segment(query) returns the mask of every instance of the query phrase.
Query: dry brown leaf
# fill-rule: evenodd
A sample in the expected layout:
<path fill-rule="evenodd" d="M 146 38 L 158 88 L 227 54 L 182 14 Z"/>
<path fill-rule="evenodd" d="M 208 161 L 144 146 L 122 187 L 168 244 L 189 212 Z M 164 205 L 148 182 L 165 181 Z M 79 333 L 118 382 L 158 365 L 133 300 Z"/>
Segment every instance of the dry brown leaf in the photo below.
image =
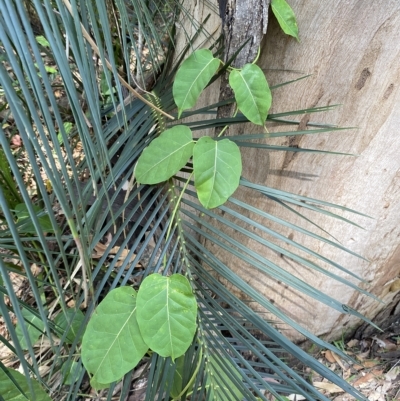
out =
<path fill-rule="evenodd" d="M 355 339 L 353 339 L 349 341 L 346 345 L 347 347 L 352 348 L 358 346 L 359 342 L 359 340 Z"/>
<path fill-rule="evenodd" d="M 332 356 L 338 364 L 342 369 L 342 370 L 346 371 L 348 368 L 347 366 L 346 368 L 342 361 L 340 357 L 335 353 L 332 352 Z"/>
<path fill-rule="evenodd" d="M 353 384 L 353 386 L 362 386 L 369 382 L 373 382 L 371 381 L 375 380 L 375 376 L 370 372 L 357 379 Z"/>
<path fill-rule="evenodd" d="M 70 308 L 74 308 L 76 304 L 75 301 L 76 300 L 71 299 L 71 300 L 67 302 L 67 306 Z"/>
<path fill-rule="evenodd" d="M 356 356 L 357 359 L 361 361 L 364 361 L 369 355 L 370 351 L 368 350 L 366 351 L 361 353 L 357 355 Z"/>
<path fill-rule="evenodd" d="M 343 378 L 346 380 L 350 378 L 352 374 L 352 372 L 350 368 L 348 369 L 343 371 Z"/>
<path fill-rule="evenodd" d="M 368 361 L 364 361 L 363 364 L 364 368 L 371 368 L 381 363 L 379 362 L 381 361 L 375 360 L 366 360 Z"/>
<path fill-rule="evenodd" d="M 335 393 L 344 392 L 344 390 L 335 384 L 327 382 L 313 382 L 313 384 L 316 388 L 328 391 L 330 393 Z"/>
<path fill-rule="evenodd" d="M 121 267 L 129 255 L 130 251 L 129 249 L 123 249 L 121 253 L 121 247 L 115 245 L 108 253 L 108 257 L 112 257 L 119 252 L 118 260 L 115 265 L 116 268 Z M 105 244 L 99 243 L 95 245 L 94 250 L 92 254 L 92 258 L 96 259 L 100 259 L 104 254 L 111 241 L 112 237 L 113 236 L 109 235 Z M 129 264 L 136 258 L 136 254 L 134 252 L 130 258 L 130 259 L 126 268 L 129 268 Z M 135 267 L 142 267 L 139 261 Z"/>
<path fill-rule="evenodd" d="M 355 386 L 365 387 L 366 384 L 373 381 L 376 381 L 377 377 L 382 375 L 383 371 L 383 370 L 374 369 L 374 370 L 368 373 L 356 380 L 353 384 Z"/>
<path fill-rule="evenodd" d="M 374 369 L 370 372 L 373 374 L 377 377 L 382 375 L 383 374 L 383 370 L 381 369 Z"/>
<path fill-rule="evenodd" d="M 34 263 L 34 264 L 31 265 L 31 270 L 32 274 L 36 277 L 42 272 L 42 268 L 38 266 L 38 265 Z"/>
<path fill-rule="evenodd" d="M 117 261 L 115 265 L 117 268 L 122 266 L 126 259 L 128 255 L 127 255 L 124 257 L 121 256 L 118 261 Z M 137 254 L 132 254 L 132 255 L 125 269 L 129 269 L 130 266 L 128 265 L 135 259 L 136 255 Z M 139 263 L 137 263 L 135 267 L 141 267 L 143 266 Z"/>
<path fill-rule="evenodd" d="M 334 357 L 333 358 L 333 354 L 330 350 L 326 350 L 328 351 L 325 351 L 325 358 L 331 363 L 335 363 L 336 361 Z"/>

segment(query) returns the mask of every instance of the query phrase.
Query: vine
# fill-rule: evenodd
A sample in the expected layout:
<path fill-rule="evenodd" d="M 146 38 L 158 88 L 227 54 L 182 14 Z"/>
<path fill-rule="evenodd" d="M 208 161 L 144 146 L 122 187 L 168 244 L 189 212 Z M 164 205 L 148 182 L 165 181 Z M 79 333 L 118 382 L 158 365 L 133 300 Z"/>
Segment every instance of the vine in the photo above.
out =
<path fill-rule="evenodd" d="M 189 262 L 185 259 L 186 275 L 178 274 L 167 276 L 152 273 L 142 281 L 138 291 L 130 287 L 122 287 L 112 290 L 97 307 L 89 322 L 82 341 L 82 362 L 91 376 L 91 386 L 97 389 L 109 387 L 111 383 L 118 381 L 139 363 L 147 352 L 152 351 L 163 357 L 171 357 L 172 361 L 183 356 L 192 343 L 198 326 L 197 302 L 192 289 Z M 135 167 L 134 174 L 137 183 L 151 185 L 168 182 L 172 212 L 167 237 L 176 224 L 181 250 L 185 258 L 185 243 L 182 232 L 179 210 L 181 199 L 192 177 L 199 201 L 207 209 L 215 208 L 225 203 L 238 187 L 242 169 L 241 151 L 233 141 L 223 136 L 225 128 L 216 139 L 206 136 L 195 139 L 190 128 L 182 123 L 166 129 L 164 115 L 158 98 L 153 94 L 147 98 L 152 104 L 158 135 L 141 154 Z M 239 69 L 228 67 L 229 83 L 233 90 L 236 103 L 236 113 L 241 112 L 251 123 L 264 127 L 272 100 L 271 92 L 263 71 L 254 62 Z M 209 49 L 200 49 L 191 54 L 178 69 L 173 86 L 173 97 L 178 110 L 178 119 L 182 117 L 183 112 L 194 107 L 200 95 L 223 64 Z M 297 26 L 293 12 L 284 0 L 271 0 L 272 9 L 284 31 L 297 38 Z M 214 367 L 213 359 L 202 339 L 198 338 L 198 343 L 210 367 L 206 386 L 214 395 L 220 391 L 211 382 Z M 176 193 L 173 177 L 185 167 L 192 158 L 193 168 L 180 193 Z M 187 390 L 187 386 L 173 397 L 177 400 Z"/>

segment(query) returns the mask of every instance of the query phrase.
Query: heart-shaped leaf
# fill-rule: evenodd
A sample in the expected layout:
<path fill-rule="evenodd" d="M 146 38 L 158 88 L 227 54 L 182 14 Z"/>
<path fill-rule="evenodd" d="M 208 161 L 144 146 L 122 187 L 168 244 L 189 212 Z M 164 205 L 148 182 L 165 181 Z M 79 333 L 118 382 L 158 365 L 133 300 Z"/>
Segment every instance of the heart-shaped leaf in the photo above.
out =
<path fill-rule="evenodd" d="M 294 12 L 289 5 L 285 0 L 271 0 L 271 7 L 274 14 L 277 19 L 280 26 L 285 33 L 296 38 L 299 41 L 298 32 L 298 28 Z"/>
<path fill-rule="evenodd" d="M 121 287 L 111 291 L 98 306 L 94 312 L 88 324 L 82 343 L 82 361 L 87 371 L 93 374 L 93 377 L 96 382 L 105 384 L 120 380 L 122 376 L 137 365 L 148 349 L 141 336 L 136 319 L 136 291 L 130 287 Z"/>
<path fill-rule="evenodd" d="M 196 327 L 197 304 L 189 282 L 184 276 L 177 274 L 167 277 L 157 274 L 152 274 L 143 281 L 138 291 L 137 306 L 137 317 L 140 330 L 144 340 L 152 350 L 164 357 L 171 357 L 173 361 L 177 358 L 185 353 L 192 341 L 195 333 Z"/>
<path fill-rule="evenodd" d="M 7 370 L 9 374 L 13 379 L 13 380 L 6 374 L 3 367 L 0 371 L 0 394 L 4 401 L 25 401 L 29 400 L 44 401 L 52 401 L 50 397 L 46 393 L 39 383 L 35 380 L 31 379 L 32 388 L 35 394 L 32 394 L 29 384 L 26 377 L 17 371 L 9 368 Z M 26 396 L 26 398 L 20 391 L 21 389 Z M 16 384 L 19 386 L 20 390 L 17 388 Z"/>
<path fill-rule="evenodd" d="M 45 328 L 43 321 L 28 310 L 24 308 L 21 311 L 22 315 L 24 318 L 26 327 L 31 344 L 34 345 L 42 334 Z M 16 333 L 21 345 L 22 349 L 28 349 L 28 343 L 26 338 L 22 330 L 21 324 L 19 321 L 16 327 Z"/>
<path fill-rule="evenodd" d="M 209 137 L 202 137 L 197 142 L 194 148 L 193 161 L 195 180 L 195 185 L 200 202 L 206 208 L 210 209 L 218 206 L 222 204 L 231 196 L 238 186 L 242 169 L 241 156 L 238 146 L 233 142 L 228 139 L 216 141 Z"/>
<path fill-rule="evenodd" d="M 264 125 L 270 106 L 271 108 L 272 96 L 267 81 L 262 70 L 257 65 L 251 64 L 246 64 L 242 70 L 233 70 L 229 76 L 229 83 L 234 92 L 236 101 L 239 109 L 245 116 L 250 121 L 258 125 Z"/>
<path fill-rule="evenodd" d="M 214 58 L 211 51 L 207 49 L 202 49 L 196 51 L 192 54 L 183 62 L 176 75 L 173 86 L 173 96 L 178 109 L 178 119 L 181 115 L 182 111 L 192 108 L 196 103 L 201 93 L 207 85 L 219 67 L 220 60 Z"/>
<path fill-rule="evenodd" d="M 194 144 L 191 131 L 187 126 L 181 125 L 177 125 L 165 131 L 157 138 L 153 140 L 140 156 L 135 169 L 135 175 L 138 182 L 144 184 L 156 184 L 167 180 L 177 173 L 187 162 L 192 155 Z"/>

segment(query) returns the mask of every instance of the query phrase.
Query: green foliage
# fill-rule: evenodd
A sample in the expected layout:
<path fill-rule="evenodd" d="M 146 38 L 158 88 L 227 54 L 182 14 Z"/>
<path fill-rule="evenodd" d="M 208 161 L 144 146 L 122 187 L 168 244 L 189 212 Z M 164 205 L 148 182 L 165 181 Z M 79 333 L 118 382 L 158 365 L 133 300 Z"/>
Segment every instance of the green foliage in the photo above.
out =
<path fill-rule="evenodd" d="M 289 5 L 285 0 L 271 0 L 271 6 L 272 10 L 280 25 L 282 29 L 286 34 L 294 37 L 299 41 L 298 32 L 298 28 L 295 15 L 293 11 Z"/>
<path fill-rule="evenodd" d="M 196 51 L 185 60 L 178 71 L 173 86 L 173 94 L 175 102 L 178 107 L 178 118 L 180 117 L 183 111 L 192 108 L 196 103 L 201 93 L 208 84 L 220 65 L 220 61 L 214 57 L 209 49 L 202 49 L 197 51 Z"/>
<path fill-rule="evenodd" d="M 192 156 L 194 144 L 191 130 L 187 126 L 181 125 L 177 125 L 165 131 L 157 138 L 153 140 L 149 146 L 145 149 L 140 157 L 136 166 L 135 173 L 136 178 L 139 183 L 148 184 L 156 184 L 167 180 L 176 174 L 181 168 L 185 166 L 189 158 Z"/>
<path fill-rule="evenodd" d="M 44 47 L 50 47 L 50 45 L 46 38 L 42 35 L 38 35 L 37 37 L 36 35 L 36 41 L 41 45 Z"/>
<path fill-rule="evenodd" d="M 0 186 L 2 190 L 8 206 L 10 209 L 14 209 L 17 204 L 21 203 L 21 197 L 17 186 L 12 175 L 9 163 L 3 149 L 0 146 Z"/>
<path fill-rule="evenodd" d="M 73 385 L 79 378 L 84 371 L 84 368 L 81 362 L 71 361 L 68 362 L 63 364 L 62 363 L 61 372 L 63 379 L 63 383 L 66 385 Z"/>
<path fill-rule="evenodd" d="M 33 401 L 52 401 L 38 382 L 34 380 L 28 381 L 25 376 L 13 369 L 6 369 L 6 371 L 0 368 L 0 392 L 1 396 L 4 401 L 24 401 L 28 400 Z"/>
<path fill-rule="evenodd" d="M 334 270 L 354 275 L 351 271 L 281 235 L 276 225 L 358 257 L 314 226 L 298 227 L 291 222 L 291 213 L 301 214 L 301 208 L 345 221 L 336 211 L 354 213 L 349 209 L 238 179 L 240 162 L 236 145 L 272 150 L 294 150 L 268 143 L 269 138 L 334 131 L 331 125 L 308 123 L 319 129 L 296 132 L 297 115 L 330 109 L 288 110 L 268 116 L 269 90 L 255 108 L 263 133 L 223 138 L 225 125 L 252 121 L 243 99 L 227 99 L 224 103 L 235 103 L 242 113 L 220 121 L 215 115 L 220 103 L 191 111 L 205 86 L 225 72 L 250 80 L 246 73 L 251 66 L 236 71 L 216 58 L 223 51 L 218 44 L 191 54 L 193 70 L 184 60 L 193 47 L 194 39 L 188 34 L 188 43 L 181 54 L 173 57 L 168 37 L 173 38 L 178 18 L 190 16 L 180 2 L 136 1 L 95 2 L 88 0 L 78 2 L 0 0 L 0 86 L 13 124 L 0 126 L 0 141 L 9 169 L 18 196 L 8 197 L 6 186 L 0 184 L 0 204 L 3 230 L 0 239 L 0 310 L 13 343 L 0 339 L 18 361 L 29 384 L 31 376 L 50 386 L 55 399 L 71 401 L 90 396 L 82 361 L 85 365 L 95 389 L 109 388 L 102 394 L 110 400 L 115 389 L 113 382 L 125 378 L 118 399 L 128 399 L 131 382 L 137 380 L 138 373 L 147 380 L 146 401 L 177 399 L 265 399 L 265 392 L 278 398 L 292 393 L 301 394 L 309 400 L 325 399 L 304 377 L 281 360 L 286 354 L 362 400 L 362 395 L 291 341 L 257 310 L 265 310 L 320 347 L 330 349 L 344 357 L 339 350 L 304 329 L 236 273 L 221 255 L 227 252 L 265 280 L 279 277 L 282 283 L 348 314 L 358 314 L 268 259 L 271 252 L 284 254 L 293 261 L 353 288 L 357 287 Z M 178 314 L 177 323 L 182 317 L 166 301 L 188 299 L 192 309 L 189 328 L 177 324 L 165 357 L 159 355 L 167 348 L 160 341 L 147 353 L 152 336 L 141 332 L 137 299 L 154 289 L 157 309 L 164 320 Z M 175 123 L 191 135 L 184 142 L 188 157 L 165 155 L 175 167 L 162 177 L 167 167 L 159 168 L 160 159 L 149 153 L 149 165 L 153 175 L 168 185 L 139 185 L 131 173 L 136 164 L 136 175 L 147 149 L 151 149 Z M 209 187 L 210 194 L 225 193 L 219 202 L 199 204 L 203 191 L 195 192 L 199 173 L 196 159 L 204 144 L 229 145 L 225 168 L 211 169 L 215 176 L 231 171 L 230 182 Z M 17 315 L 18 325 L 24 320 L 21 296 L 9 274 L 20 274 L 29 286 L 27 301 L 41 321 L 49 352 L 42 354 L 17 332 L 9 313 Z M 268 199 L 286 208 L 288 218 L 283 220 L 234 197 L 234 188 L 239 184 L 255 197 Z M 171 277 L 183 277 L 181 273 L 191 278 L 181 292 L 168 294 Z M 25 157 L 16 159 L 7 140 L 18 131 Z M 144 282 L 162 271 L 165 276 L 157 289 L 143 287 Z M 139 85 L 149 93 L 150 104 L 128 94 Z M 221 138 L 200 138 L 203 130 L 217 129 Z M 260 85 L 248 91 L 251 98 L 266 81 L 256 70 Z M 162 113 L 176 112 L 183 121 L 169 121 Z M 286 127 L 281 131 L 265 132 L 271 122 Z M 249 241 L 259 242 L 260 253 L 246 247 Z M 18 216 L 13 211 L 18 204 L 30 205 Z M 25 321 L 24 338 L 28 341 L 30 324 Z M 34 185 L 27 187 L 25 167 Z M 196 115 L 195 123 L 184 120 L 189 114 Z M 231 232 L 241 233 L 243 240 L 230 237 Z M 208 209 L 227 199 L 215 212 Z M 15 396 L 24 391 L 14 383 Z M 184 332 L 189 333 L 182 343 L 176 344 Z M 304 224 L 313 223 L 308 213 Z M 190 174 L 185 181 L 179 171 Z M 197 28 L 204 22 L 192 21 Z M 263 333 L 263 340 L 254 333 Z M 81 342 L 79 337 L 87 329 Z"/>
<path fill-rule="evenodd" d="M 26 336 L 22 328 L 22 323 L 18 321 L 16 328 L 16 334 L 18 338 L 20 344 L 23 349 L 28 349 L 29 345 L 28 344 L 28 339 L 33 346 L 38 340 L 42 334 L 45 327 L 43 321 L 38 317 L 34 314 L 28 310 L 22 307 L 22 315 L 25 321 L 24 325 L 26 329 L 27 335 L 28 333 L 28 338 Z"/>
<path fill-rule="evenodd" d="M 240 176 L 242 169 L 242 165 L 240 151 L 237 145 L 228 139 L 216 141 L 209 137 L 203 137 L 198 140 L 194 149 L 193 163 L 195 178 L 195 185 L 200 202 L 207 209 L 214 208 L 223 204 L 232 195 L 239 185 Z"/>
<path fill-rule="evenodd" d="M 235 98 L 239 109 L 246 117 L 247 119 L 255 124 L 263 126 L 266 120 L 268 112 L 271 106 L 272 96 L 268 84 L 262 71 L 259 67 L 253 64 L 246 64 L 242 70 L 233 70 L 229 76 L 229 82 L 235 94 Z"/>
<path fill-rule="evenodd" d="M 84 322 L 84 314 L 79 310 L 72 309 L 68 309 L 64 313 L 60 313 L 54 320 L 54 322 L 60 330 L 60 334 L 58 334 L 62 336 L 67 331 L 65 342 L 71 344 L 77 339 L 78 335 L 82 336 L 84 334 L 79 332 L 80 328 Z M 80 339 L 78 337 L 78 342 Z"/>
<path fill-rule="evenodd" d="M 15 214 L 18 225 L 21 233 L 31 233 L 36 232 L 35 227 L 31 219 L 31 215 L 26 204 L 22 203 L 15 206 Z M 45 232 L 49 232 L 53 231 L 53 227 L 50 220 L 48 214 L 43 211 L 40 207 L 36 205 L 32 205 L 33 210 L 36 212 L 36 215 L 41 228 Z"/>
<path fill-rule="evenodd" d="M 242 167 L 240 151 L 236 144 L 227 139 L 217 142 L 209 137 L 202 137 L 195 144 L 192 139 L 192 132 L 187 126 L 177 125 L 165 131 L 148 146 L 140 156 L 135 169 L 136 178 L 139 183 L 152 184 L 163 182 L 174 176 L 184 166 L 193 154 L 193 171 L 195 178 L 195 187 L 198 193 L 199 200 L 206 209 L 217 207 L 225 203 L 238 187 Z M 239 108 L 248 120 L 263 127 L 272 101 L 270 89 L 262 71 L 257 65 L 247 64 L 240 70 L 230 70 L 229 81 L 235 93 L 235 99 Z M 177 71 L 173 86 L 174 101 L 178 107 L 178 118 L 184 110 L 194 106 L 203 89 L 207 86 L 221 62 L 213 57 L 211 52 L 205 48 L 196 51 L 185 60 Z"/>
<path fill-rule="evenodd" d="M 74 125 L 70 122 L 64 122 L 63 125 L 64 130 L 67 135 L 69 135 L 71 133 L 73 126 Z M 59 132 L 58 135 L 58 140 L 60 145 L 62 145 L 64 142 L 64 140 L 61 132 Z"/>
<path fill-rule="evenodd" d="M 143 340 L 141 333 L 138 326 L 136 315 L 137 292 L 130 287 L 121 287 L 111 291 L 99 305 L 96 309 L 88 325 L 83 338 L 82 345 L 82 361 L 86 369 L 93 374 L 93 378 L 96 382 L 106 385 L 119 380 L 140 361 L 149 348 Z"/>
<path fill-rule="evenodd" d="M 138 292 L 137 307 L 137 318 L 140 330 L 144 340 L 149 347 L 163 357 L 171 357 L 172 361 L 184 354 L 192 342 L 196 329 L 197 304 L 190 283 L 184 276 L 177 274 L 168 277 L 157 274 L 152 274 L 143 281 Z"/>
<path fill-rule="evenodd" d="M 183 389 L 183 377 L 185 368 L 185 355 L 182 355 L 175 360 L 176 368 L 174 374 L 172 387 L 171 392 L 171 397 L 175 398 L 179 398 L 180 395 Z"/>
<path fill-rule="evenodd" d="M 96 309 L 89 323 L 82 341 L 82 361 L 86 369 L 93 374 L 92 385 L 99 389 L 115 381 L 121 380 L 122 376 L 137 365 L 149 348 L 163 357 L 169 357 L 173 360 L 183 355 L 192 342 L 196 327 L 197 305 L 190 284 L 184 276 L 176 274 L 169 277 L 154 274 L 147 277 L 141 284 L 138 294 L 130 287 L 121 287 L 111 291 Z"/>
<path fill-rule="evenodd" d="M 210 355 L 208 362 L 208 368 L 209 374 L 207 377 L 207 386 L 209 394 L 209 399 L 217 401 L 232 401 L 232 396 L 237 400 L 243 399 L 244 395 L 241 389 L 243 385 L 240 374 L 237 371 L 234 380 L 233 380 L 225 373 L 223 369 L 231 364 L 230 360 L 226 358 L 221 358 L 216 355 Z"/>

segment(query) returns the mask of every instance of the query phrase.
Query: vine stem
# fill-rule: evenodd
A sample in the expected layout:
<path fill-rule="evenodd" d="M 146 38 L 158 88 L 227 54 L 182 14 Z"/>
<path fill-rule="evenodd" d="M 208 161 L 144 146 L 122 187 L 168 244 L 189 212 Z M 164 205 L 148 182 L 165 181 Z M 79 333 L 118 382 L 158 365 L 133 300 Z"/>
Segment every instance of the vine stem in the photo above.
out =
<path fill-rule="evenodd" d="M 175 202 L 176 196 L 175 192 L 174 190 L 175 186 L 173 183 L 172 179 L 170 179 L 170 189 L 173 193 L 173 201 L 175 201 L 174 209 L 173 209 L 169 226 L 166 234 L 165 241 L 167 242 L 168 239 L 171 232 L 172 227 L 174 224 L 179 224 L 180 219 L 175 219 L 178 210 L 180 205 L 181 200 L 186 189 L 189 184 L 190 180 L 193 175 L 193 171 L 189 176 L 183 187 L 181 192 L 177 200 Z M 164 267 L 166 264 L 166 253 L 164 256 Z"/>
<path fill-rule="evenodd" d="M 177 397 L 173 398 L 173 401 L 181 399 L 182 396 L 186 393 L 193 383 L 194 382 L 199 371 L 202 360 L 203 353 L 203 349 L 201 346 L 200 351 L 200 353 L 198 362 L 196 366 L 196 368 L 192 376 L 187 384 L 181 392 Z M 197 342 L 201 345 L 200 341 Z"/>
<path fill-rule="evenodd" d="M 256 57 L 252 63 L 250 64 L 255 64 L 257 62 L 260 55 L 260 49 L 261 49 L 259 45 L 258 50 Z"/>
<path fill-rule="evenodd" d="M 219 138 L 226 130 L 229 126 L 230 125 L 226 125 L 221 131 L 218 135 Z M 233 118 L 236 117 L 237 114 L 239 109 L 238 108 L 237 106 L 236 109 L 233 115 Z"/>
<path fill-rule="evenodd" d="M 171 223 L 168 229 L 166 236 L 166 241 L 169 237 L 172 225 L 172 223 L 174 219 L 180 204 L 180 202 L 193 174 L 193 172 L 192 172 L 185 183 L 183 188 L 177 200 L 174 208 L 172 214 L 171 219 Z M 174 184 L 172 182 L 172 188 L 174 188 Z"/>

